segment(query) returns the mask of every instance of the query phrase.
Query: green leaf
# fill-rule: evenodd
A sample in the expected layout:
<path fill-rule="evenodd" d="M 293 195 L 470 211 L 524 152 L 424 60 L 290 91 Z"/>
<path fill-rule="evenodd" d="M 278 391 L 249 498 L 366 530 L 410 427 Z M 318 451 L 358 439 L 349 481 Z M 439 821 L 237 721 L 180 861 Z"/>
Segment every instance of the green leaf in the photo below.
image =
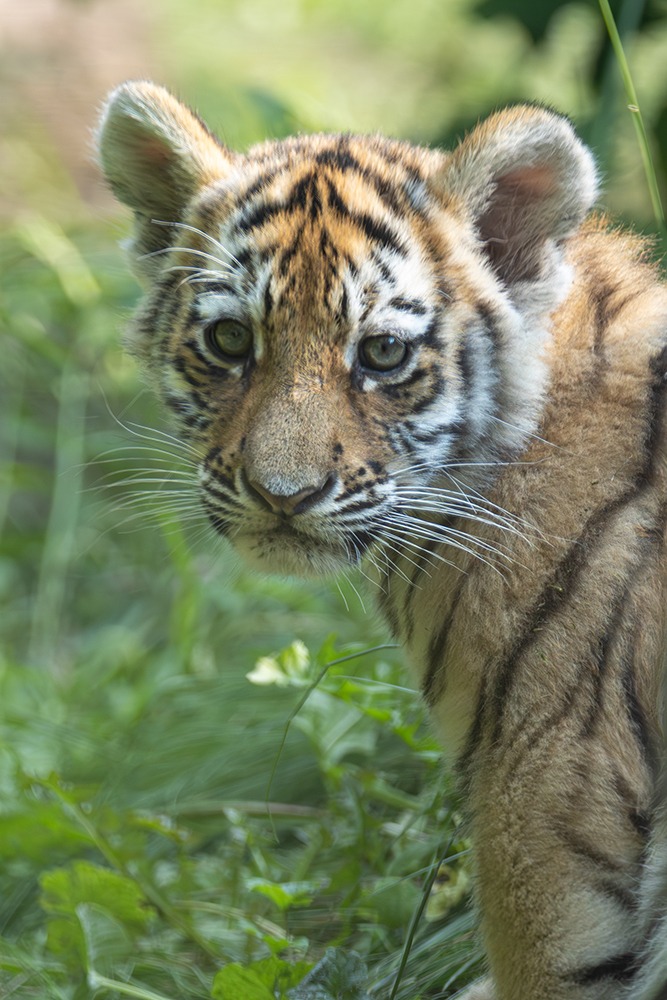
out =
<path fill-rule="evenodd" d="M 92 903 L 77 905 L 76 913 L 83 935 L 86 951 L 86 966 L 89 970 L 93 969 L 97 972 L 117 972 L 121 966 L 128 965 L 128 971 L 131 966 L 136 947 L 125 925 L 115 918 L 105 909 Z"/>
<path fill-rule="evenodd" d="M 121 925 L 123 931 L 141 931 L 151 918 L 152 912 L 148 907 L 138 886 L 127 877 L 87 861 L 78 861 L 69 866 L 49 871 L 41 876 L 40 883 L 42 890 L 41 905 L 49 917 L 47 936 L 48 947 L 55 954 L 63 954 L 68 962 L 88 964 L 88 950 L 80 917 L 89 912 L 85 908 L 91 904 L 97 913 L 105 911 L 109 919 L 116 925 Z"/>
<path fill-rule="evenodd" d="M 244 967 L 238 963 L 230 963 L 216 974 L 210 996 L 216 1000 L 269 1000 L 275 1000 L 274 991 L 267 986 L 260 973 L 251 967 Z"/>
<path fill-rule="evenodd" d="M 338 949 L 328 949 L 323 958 L 304 978 L 299 985 L 287 993 L 288 1000 L 371 1000 L 365 989 L 367 979 L 367 969 L 359 956 L 353 952 L 345 953 Z"/>
<path fill-rule="evenodd" d="M 314 894 L 324 887 L 326 883 L 309 881 L 305 882 L 292 882 L 278 883 L 254 877 L 247 880 L 248 887 L 253 891 L 258 892 L 270 899 L 280 910 L 285 910 L 291 907 L 306 906 L 311 902 Z"/>
<path fill-rule="evenodd" d="M 218 972 L 215 978 L 211 995 L 215 1000 L 265 1000 L 269 997 L 274 1000 L 277 995 L 282 998 L 291 987 L 298 985 L 311 968 L 311 963 L 303 961 L 293 963 L 273 956 L 244 966 L 238 963 L 231 963 Z"/>

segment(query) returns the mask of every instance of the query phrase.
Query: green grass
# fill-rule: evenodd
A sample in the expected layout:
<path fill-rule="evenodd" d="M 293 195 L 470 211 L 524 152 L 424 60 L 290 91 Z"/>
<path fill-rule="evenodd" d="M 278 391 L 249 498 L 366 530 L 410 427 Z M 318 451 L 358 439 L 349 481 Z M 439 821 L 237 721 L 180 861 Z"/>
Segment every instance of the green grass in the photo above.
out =
<path fill-rule="evenodd" d="M 168 428 L 119 347 L 119 332 L 138 295 L 115 247 L 123 225 L 99 219 L 75 194 L 54 151 L 29 137 L 28 127 L 7 147 L 21 196 L 0 237 L 0 319 L 4 350 L 0 374 L 0 596 L 2 616 L 0 667 L 0 993 L 3 998 L 190 1000 L 268 1000 L 286 994 L 318 960 L 320 985 L 346 981 L 351 995 L 404 1000 L 450 996 L 475 973 L 478 954 L 466 900 L 466 843 L 460 840 L 456 799 L 397 651 L 380 647 L 388 638 L 359 579 L 336 586 L 252 577 L 222 547 L 214 548 L 186 493 L 167 493 L 182 483 L 183 458 L 166 435 Z M 300 127 L 382 128 L 420 139 L 450 139 L 496 102 L 535 97 L 573 113 L 585 134 L 604 127 L 607 184 L 612 207 L 650 222 L 650 199 L 639 182 L 631 119 L 612 87 L 598 86 L 596 65 L 605 34 L 594 7 L 561 5 L 534 44 L 514 16 L 525 0 L 485 0 L 486 20 L 466 2 L 438 7 L 419 1 L 287 5 L 274 23 L 269 0 L 225 4 L 228 62 L 205 42 L 220 28 L 219 1 L 197 0 L 198 19 L 184 24 L 178 3 L 165 0 L 159 23 L 166 43 L 179 53 L 170 81 L 239 144 Z M 658 162 L 662 143 L 659 80 L 659 26 L 624 40 L 638 79 L 647 144 Z M 447 877 L 425 896 L 442 855 L 448 855 Z M 156 475 L 167 482 L 153 497 L 136 494 Z M 651 173 L 658 188 L 662 177 L 659 161 Z M 289 56 L 296 31 L 299 59 Z"/>

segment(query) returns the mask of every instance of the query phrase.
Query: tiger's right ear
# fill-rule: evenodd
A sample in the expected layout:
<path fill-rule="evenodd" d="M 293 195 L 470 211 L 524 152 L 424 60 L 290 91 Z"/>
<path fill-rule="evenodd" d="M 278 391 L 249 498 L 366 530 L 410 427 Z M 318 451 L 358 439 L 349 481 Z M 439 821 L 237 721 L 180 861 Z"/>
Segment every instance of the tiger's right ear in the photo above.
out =
<path fill-rule="evenodd" d="M 102 114 L 97 133 L 97 145 L 102 169 L 116 197 L 135 211 L 135 235 L 129 246 L 138 277 L 152 277 L 162 266 L 160 259 L 145 256 L 170 246 L 175 238 L 174 224 L 182 222 L 193 198 L 206 186 L 228 175 L 236 156 L 219 143 L 198 117 L 163 88 L 146 81 L 126 82 L 110 93 Z"/>

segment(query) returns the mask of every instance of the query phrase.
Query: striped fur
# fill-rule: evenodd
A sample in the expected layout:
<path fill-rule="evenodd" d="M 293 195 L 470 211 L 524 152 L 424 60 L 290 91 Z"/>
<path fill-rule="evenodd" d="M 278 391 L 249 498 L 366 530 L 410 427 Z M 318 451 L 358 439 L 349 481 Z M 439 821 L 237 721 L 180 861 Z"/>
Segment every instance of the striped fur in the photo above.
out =
<path fill-rule="evenodd" d="M 477 865 L 477 893 L 491 976 L 469 991 L 468 1000 L 663 1000 L 667 995 L 667 824 L 664 808 L 662 681 L 665 646 L 667 297 L 640 241 L 588 216 L 597 182 L 590 155 L 564 119 L 545 109 L 522 107 L 495 114 L 450 154 L 376 137 L 317 135 L 264 144 L 243 155 L 224 149 L 197 118 L 160 87 L 137 82 L 112 93 L 99 132 L 101 162 L 113 190 L 136 213 L 131 261 L 147 292 L 131 331 L 130 346 L 198 457 L 200 500 L 214 528 L 261 570 L 303 574 L 328 572 L 361 562 L 377 579 L 380 605 L 394 633 L 400 638 L 466 794 Z"/>

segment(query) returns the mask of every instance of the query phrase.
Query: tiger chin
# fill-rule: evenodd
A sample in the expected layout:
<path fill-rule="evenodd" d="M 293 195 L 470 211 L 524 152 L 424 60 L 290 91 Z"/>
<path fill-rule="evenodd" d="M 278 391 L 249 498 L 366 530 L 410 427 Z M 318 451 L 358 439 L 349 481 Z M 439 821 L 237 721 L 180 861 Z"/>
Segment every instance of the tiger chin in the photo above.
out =
<path fill-rule="evenodd" d="M 112 190 L 135 213 L 129 260 L 145 292 L 129 333 L 129 347 L 198 459 L 198 495 L 212 526 L 259 569 L 309 575 L 360 564 L 373 570 L 381 610 L 405 651 L 465 795 L 476 864 L 476 893 L 489 976 L 469 989 L 468 1000 L 656 1000 L 667 997 L 667 823 L 664 805 L 663 663 L 665 652 L 667 295 L 643 241 L 590 212 L 598 191 L 594 160 L 567 120 L 544 107 L 518 106 L 496 113 L 472 130 L 451 153 L 375 136 L 310 135 L 262 144 L 241 155 L 224 147 L 192 112 L 159 86 L 134 81 L 110 94 L 98 132 L 100 162 Z"/>

